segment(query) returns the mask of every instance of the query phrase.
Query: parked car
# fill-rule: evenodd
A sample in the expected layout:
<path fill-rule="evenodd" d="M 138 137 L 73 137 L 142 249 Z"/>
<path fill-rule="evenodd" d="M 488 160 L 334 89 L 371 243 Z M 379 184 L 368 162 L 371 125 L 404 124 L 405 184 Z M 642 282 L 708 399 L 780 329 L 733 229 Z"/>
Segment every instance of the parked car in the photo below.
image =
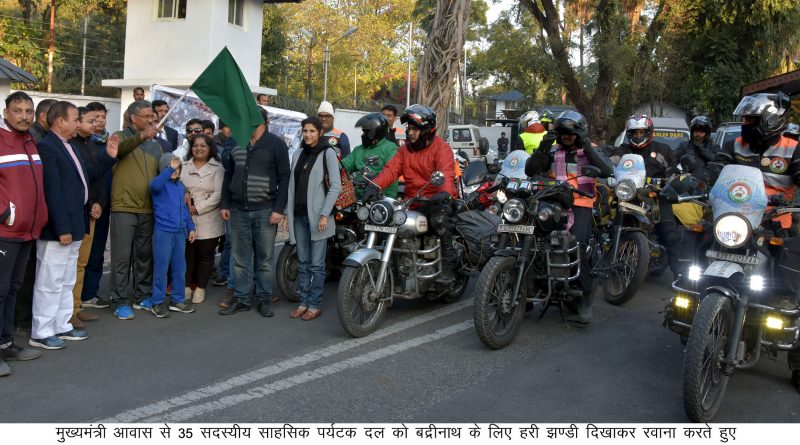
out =
<path fill-rule="evenodd" d="M 472 161 L 480 159 L 487 155 L 489 151 L 489 142 L 487 138 L 481 136 L 480 132 L 477 126 L 473 125 L 450 125 L 447 130 L 446 139 L 455 153 L 453 154 Z"/>
<path fill-rule="evenodd" d="M 741 135 L 741 122 L 728 122 L 720 125 L 716 131 L 713 140 L 716 145 L 723 149 L 727 146 L 732 146 L 736 138 Z"/>
<path fill-rule="evenodd" d="M 690 133 L 689 128 L 684 119 L 676 118 L 663 118 L 653 117 L 654 131 L 654 140 L 664 143 L 670 146 L 672 150 L 676 150 L 681 142 L 688 141 L 690 137 Z M 626 141 L 625 131 L 622 131 L 616 139 L 614 143 L 614 147 L 618 147 Z"/>

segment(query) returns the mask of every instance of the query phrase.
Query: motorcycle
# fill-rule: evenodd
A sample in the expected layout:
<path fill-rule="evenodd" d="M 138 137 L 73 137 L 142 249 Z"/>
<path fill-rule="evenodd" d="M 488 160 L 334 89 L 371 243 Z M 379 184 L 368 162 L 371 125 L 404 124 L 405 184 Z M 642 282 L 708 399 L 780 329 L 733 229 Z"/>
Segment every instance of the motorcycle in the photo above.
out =
<path fill-rule="evenodd" d="M 577 306 L 582 291 L 571 286 L 580 276 L 582 247 L 576 243 L 572 234 L 566 229 L 574 192 L 586 197 L 590 194 L 572 188 L 567 182 L 548 179 L 536 179 L 522 182 L 509 182 L 504 193 L 508 198 L 502 208 L 502 224 L 497 227 L 498 233 L 507 235 L 517 241 L 507 244 L 501 240 L 500 246 L 481 271 L 475 292 L 473 318 L 477 333 L 482 342 L 492 349 L 500 349 L 510 344 L 518 333 L 527 303 L 542 306 L 541 318 L 552 304 L 558 306 L 563 319 L 565 305 Z M 588 165 L 582 172 L 584 176 L 599 177 L 600 169 Z"/>
<path fill-rule="evenodd" d="M 684 286 L 673 285 L 675 292 L 665 311 L 665 326 L 679 334 L 686 345 L 683 367 L 683 393 L 684 407 L 688 417 L 694 422 L 710 422 L 719 409 L 728 381 L 736 369 L 753 367 L 764 353 L 775 359 L 778 352 L 800 348 L 800 305 L 797 300 L 800 293 L 800 257 L 795 253 L 800 246 L 789 231 L 776 225 L 772 218 L 784 215 L 800 213 L 800 208 L 773 203 L 774 207 L 768 210 L 768 200 L 761 171 L 750 166 L 729 165 L 724 167 L 709 195 L 714 218 L 713 227 L 714 242 L 706 254 L 709 265 L 703 269 L 696 265 L 689 268 Z"/>
<path fill-rule="evenodd" d="M 342 273 L 337 292 L 337 310 L 340 322 L 347 333 L 354 337 L 363 337 L 375 331 L 379 326 L 387 309 L 395 298 L 408 299 L 426 298 L 451 303 L 457 301 L 465 291 L 471 271 L 479 266 L 470 263 L 463 240 L 457 230 L 454 236 L 455 246 L 459 260 L 455 281 L 448 286 L 434 282 L 442 272 L 442 260 L 440 240 L 435 234 L 429 232 L 428 218 L 420 212 L 412 209 L 413 204 L 431 202 L 419 194 L 429 185 L 441 186 L 444 182 L 444 175 L 437 171 L 415 197 L 403 202 L 388 197 L 357 207 L 357 218 L 364 223 L 363 229 L 367 235 L 365 241 L 343 261 Z"/>
<path fill-rule="evenodd" d="M 652 243 L 649 239 L 654 225 L 658 220 L 658 206 L 654 198 L 658 186 L 646 177 L 644 159 L 639 154 L 625 154 L 620 160 L 615 168 L 614 194 L 617 202 L 616 221 L 599 228 L 606 231 L 607 235 L 601 236 L 602 242 L 598 250 L 604 253 L 602 263 L 593 269 L 593 273 L 602 279 L 604 298 L 610 303 L 616 305 L 624 304 L 636 294 L 646 278 L 652 258 Z M 654 244 L 657 252 L 660 246 Z"/>

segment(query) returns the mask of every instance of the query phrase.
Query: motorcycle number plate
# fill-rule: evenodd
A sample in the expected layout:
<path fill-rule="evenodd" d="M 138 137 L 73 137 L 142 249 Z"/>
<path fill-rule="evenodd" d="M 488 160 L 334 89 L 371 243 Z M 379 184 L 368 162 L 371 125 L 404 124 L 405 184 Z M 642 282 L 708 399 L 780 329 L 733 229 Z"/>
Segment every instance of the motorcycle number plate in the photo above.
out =
<path fill-rule="evenodd" d="M 520 225 L 514 225 L 500 224 L 497 228 L 498 233 L 513 233 L 534 234 L 534 226 Z"/>
<path fill-rule="evenodd" d="M 397 233 L 398 229 L 397 227 L 391 227 L 381 226 L 366 224 L 364 227 L 365 231 L 378 232 L 392 234 Z"/>
<path fill-rule="evenodd" d="M 743 264 L 754 265 L 758 265 L 760 262 L 759 258 L 750 256 L 736 254 L 726 253 L 709 250 L 706 253 L 707 258 L 717 259 L 720 260 L 733 262 Z"/>
<path fill-rule="evenodd" d="M 622 201 L 623 202 L 619 202 L 619 206 L 623 208 L 627 209 L 644 214 L 646 214 L 646 210 L 643 207 L 632 204 Z"/>

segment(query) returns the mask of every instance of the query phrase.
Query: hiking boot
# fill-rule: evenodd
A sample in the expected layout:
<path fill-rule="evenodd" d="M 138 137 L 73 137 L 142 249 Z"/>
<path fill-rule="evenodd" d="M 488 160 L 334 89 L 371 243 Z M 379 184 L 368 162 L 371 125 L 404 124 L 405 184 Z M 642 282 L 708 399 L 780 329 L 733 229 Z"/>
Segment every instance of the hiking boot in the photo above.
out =
<path fill-rule="evenodd" d="M 221 308 L 226 308 L 230 307 L 233 301 L 233 289 L 228 289 L 227 288 L 226 293 L 223 299 L 218 305 Z"/>
<path fill-rule="evenodd" d="M 12 343 L 7 347 L 0 350 L 0 361 L 4 360 L 11 361 L 24 361 L 36 359 L 41 356 L 41 352 L 30 348 L 26 348 Z"/>
<path fill-rule="evenodd" d="M 169 310 L 177 312 L 186 313 L 193 313 L 196 309 L 190 305 L 192 304 L 190 304 L 182 302 L 180 303 L 170 303 L 169 308 Z"/>
<path fill-rule="evenodd" d="M 257 310 L 262 317 L 272 317 L 274 316 L 274 312 L 272 311 L 270 302 L 266 301 L 260 301 L 257 305 Z"/>
<path fill-rule="evenodd" d="M 166 304 L 162 303 L 158 304 L 154 304 L 151 310 L 151 311 L 155 317 L 160 318 L 166 318 L 170 316 L 168 308 Z"/>
<path fill-rule="evenodd" d="M 250 306 L 242 302 L 237 300 L 232 303 L 229 308 L 221 309 L 219 312 L 220 315 L 230 315 L 234 314 L 238 312 L 248 311 L 252 310 Z"/>

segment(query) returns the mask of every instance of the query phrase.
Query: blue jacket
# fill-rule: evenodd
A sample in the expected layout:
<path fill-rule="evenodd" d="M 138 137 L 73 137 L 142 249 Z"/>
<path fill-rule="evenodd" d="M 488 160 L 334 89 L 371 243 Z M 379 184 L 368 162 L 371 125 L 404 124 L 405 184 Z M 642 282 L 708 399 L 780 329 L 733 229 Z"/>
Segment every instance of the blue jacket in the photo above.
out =
<path fill-rule="evenodd" d="M 163 232 L 174 233 L 178 233 L 182 232 L 187 233 L 196 230 L 191 217 L 189 209 L 185 203 L 185 186 L 178 180 L 174 181 L 170 179 L 171 174 L 175 171 L 172 167 L 167 167 L 155 178 L 151 181 L 150 185 L 155 216 L 155 229 Z"/>
<path fill-rule="evenodd" d="M 64 146 L 60 138 L 53 132 L 49 132 L 38 142 L 37 146 L 42 162 L 44 170 L 43 176 L 45 199 L 47 204 L 49 219 L 39 238 L 43 240 L 56 241 L 62 235 L 71 234 L 73 241 L 81 241 L 89 231 L 88 208 L 84 204 L 85 189 L 78 169 L 82 169 L 87 185 L 99 178 L 111 167 L 115 160 L 104 153 L 100 154 L 98 163 L 87 163 L 82 159 L 81 152 L 74 144 L 70 144 L 78 160 L 80 165 L 76 165 Z"/>

